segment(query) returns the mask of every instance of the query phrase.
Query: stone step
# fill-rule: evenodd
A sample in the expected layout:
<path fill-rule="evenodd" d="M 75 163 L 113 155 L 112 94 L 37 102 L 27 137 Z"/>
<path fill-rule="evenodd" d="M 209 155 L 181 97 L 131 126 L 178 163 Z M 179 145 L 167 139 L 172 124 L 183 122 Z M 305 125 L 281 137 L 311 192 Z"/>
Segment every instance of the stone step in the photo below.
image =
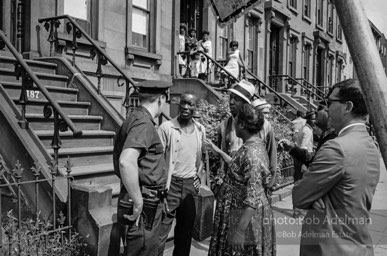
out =
<path fill-rule="evenodd" d="M 88 111 L 90 106 L 90 102 L 86 102 L 64 101 L 57 101 L 57 102 L 65 113 L 68 115 L 88 115 Z M 26 107 L 26 113 L 32 113 L 34 114 L 43 113 L 43 109 L 46 104 L 48 104 L 48 101 L 44 99 L 30 99 L 27 104 Z M 12 98 L 20 111 L 22 107 L 19 102 L 19 98 Z"/>
<path fill-rule="evenodd" d="M 106 146 L 104 147 L 96 147 L 60 148 L 58 152 L 59 159 L 58 162 L 59 162 L 58 167 L 63 167 L 68 157 L 70 157 L 73 166 L 84 166 L 102 164 L 112 162 L 112 158 L 113 146 Z M 53 157 L 54 155 L 54 149 L 46 149 Z"/>
<path fill-rule="evenodd" d="M 78 130 L 95 130 L 95 129 L 99 130 L 100 128 L 100 123 L 103 118 L 101 116 L 79 115 L 68 115 L 68 116 L 73 122 Z M 47 119 L 42 115 L 44 114 L 26 114 L 27 121 L 28 121 L 31 128 L 35 130 L 53 130 L 54 126 L 53 121 L 53 117 Z"/>
<path fill-rule="evenodd" d="M 59 87 L 66 87 L 67 85 L 68 78 L 67 76 L 51 74 L 36 72 L 35 73 L 35 74 L 43 85 L 47 85 Z M 2 81 L 15 82 L 20 82 L 21 84 L 21 77 L 18 81 L 16 78 L 15 73 L 13 69 L 0 68 L 0 74 Z"/>
<path fill-rule="evenodd" d="M 78 138 L 74 138 L 71 131 L 60 132 L 61 143 L 61 148 L 69 148 L 86 147 L 109 146 L 113 146 L 113 137 L 115 136 L 115 132 L 111 131 L 99 130 L 83 130 L 82 136 Z M 53 134 L 53 130 L 34 130 L 35 134 L 39 137 L 43 144 L 47 149 L 51 149 L 51 143 Z"/>
<path fill-rule="evenodd" d="M 54 100 L 69 101 L 77 101 L 77 98 L 79 90 L 77 89 L 52 86 L 45 86 L 46 90 L 47 89 Z M 11 98 L 18 98 L 20 97 L 21 89 L 21 83 L 11 82 L 6 82 L 0 81 L 0 82 L 6 90 L 8 94 Z M 35 86 L 32 89 L 27 91 L 27 97 L 30 99 L 36 99 L 45 100 L 46 98 L 40 90 Z"/>
<path fill-rule="evenodd" d="M 31 69 L 31 70 L 35 72 L 39 72 L 49 74 L 55 74 L 56 72 L 57 64 L 33 60 L 25 60 L 28 65 Z M 4 56 L 0 56 L 0 68 L 4 68 L 13 70 L 17 62 L 15 58 L 14 57 Z"/>

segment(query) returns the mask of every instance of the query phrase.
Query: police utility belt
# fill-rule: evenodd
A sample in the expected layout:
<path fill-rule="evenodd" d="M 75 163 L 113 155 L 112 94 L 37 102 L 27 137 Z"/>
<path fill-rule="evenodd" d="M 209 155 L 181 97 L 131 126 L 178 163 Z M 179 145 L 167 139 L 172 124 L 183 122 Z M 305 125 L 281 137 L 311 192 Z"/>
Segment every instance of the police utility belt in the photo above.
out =
<path fill-rule="evenodd" d="M 164 201 L 167 195 L 168 190 L 159 186 L 141 186 L 141 190 L 143 198 L 143 207 L 141 215 L 144 223 L 145 229 L 152 230 L 153 224 L 158 207 L 159 203 Z M 134 204 L 132 200 L 127 201 L 125 200 L 120 200 L 118 204 L 118 215 L 117 217 L 119 222 L 124 225 L 126 229 L 134 225 L 135 221 L 131 221 L 123 217 L 124 214 L 129 215 L 133 215 L 133 208 Z"/>

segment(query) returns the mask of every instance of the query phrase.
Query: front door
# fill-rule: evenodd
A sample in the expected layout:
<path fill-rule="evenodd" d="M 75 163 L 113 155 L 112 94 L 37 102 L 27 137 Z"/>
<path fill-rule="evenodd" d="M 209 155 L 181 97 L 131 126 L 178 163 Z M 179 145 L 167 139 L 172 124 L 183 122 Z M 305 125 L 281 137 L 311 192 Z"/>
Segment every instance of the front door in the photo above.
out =
<path fill-rule="evenodd" d="M 186 24 L 187 25 L 187 29 L 194 28 L 196 29 L 198 39 L 201 39 L 201 34 L 203 26 L 202 22 L 203 12 L 203 0 L 181 0 L 180 11 L 180 23 Z"/>
<path fill-rule="evenodd" d="M 270 40 L 270 44 L 269 55 L 270 53 L 269 60 L 269 74 L 273 76 L 278 75 L 279 73 L 279 66 L 280 46 L 280 28 L 273 25 L 271 27 Z M 277 88 L 279 81 L 276 80 L 278 79 L 273 78 L 271 80 L 271 85 L 275 90 L 279 89 Z"/>
<path fill-rule="evenodd" d="M 22 34 L 23 21 L 23 14 L 24 0 L 0 0 L 0 29 L 5 33 L 7 37 L 19 52 L 23 51 L 22 41 L 23 32 Z"/>
<path fill-rule="evenodd" d="M 316 84 L 317 88 L 321 90 L 321 91 L 325 91 L 324 84 L 325 86 L 324 81 L 325 76 L 324 73 L 324 62 L 325 64 L 324 57 L 324 49 L 320 48 L 318 48 L 317 51 L 316 70 Z M 325 95 L 321 95 L 319 96 L 323 96 Z M 319 92 L 318 94 L 320 94 Z"/>

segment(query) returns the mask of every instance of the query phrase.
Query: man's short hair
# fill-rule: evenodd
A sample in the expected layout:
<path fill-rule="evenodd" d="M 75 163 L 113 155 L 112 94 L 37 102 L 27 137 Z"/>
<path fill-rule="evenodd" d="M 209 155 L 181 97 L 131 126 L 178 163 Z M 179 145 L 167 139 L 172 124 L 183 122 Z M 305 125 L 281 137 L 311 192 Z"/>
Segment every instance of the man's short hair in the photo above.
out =
<path fill-rule="evenodd" d="M 352 115 L 355 117 L 364 117 L 369 114 L 368 113 L 363 93 L 358 80 L 352 79 L 348 79 L 333 85 L 332 89 L 339 88 L 338 97 L 344 101 L 351 101 L 353 104 Z"/>

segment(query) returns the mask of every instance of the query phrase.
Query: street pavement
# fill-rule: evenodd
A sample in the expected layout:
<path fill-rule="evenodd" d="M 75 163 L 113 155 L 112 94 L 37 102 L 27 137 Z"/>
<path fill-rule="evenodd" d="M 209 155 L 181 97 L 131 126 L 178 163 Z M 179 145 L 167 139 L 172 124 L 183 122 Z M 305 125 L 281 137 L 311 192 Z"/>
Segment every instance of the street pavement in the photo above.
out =
<path fill-rule="evenodd" d="M 277 248 L 277 256 L 294 256 L 299 255 L 299 245 L 301 230 L 301 224 L 291 217 L 293 212 L 292 207 L 292 200 L 291 196 L 288 196 L 277 202 L 272 205 L 276 222 Z M 387 172 L 382 159 L 381 160 L 381 173 L 380 178 L 373 201 L 372 209 L 370 214 L 371 222 L 369 229 L 373 240 L 375 256 L 387 256 Z M 210 238 L 200 242 L 193 240 L 191 248 L 190 256 L 207 256 L 208 252 Z M 167 243 L 164 255 L 167 256 L 172 256 L 173 248 L 173 242 L 171 241 Z M 288 195 L 289 188 L 285 188 L 284 195 Z"/>

